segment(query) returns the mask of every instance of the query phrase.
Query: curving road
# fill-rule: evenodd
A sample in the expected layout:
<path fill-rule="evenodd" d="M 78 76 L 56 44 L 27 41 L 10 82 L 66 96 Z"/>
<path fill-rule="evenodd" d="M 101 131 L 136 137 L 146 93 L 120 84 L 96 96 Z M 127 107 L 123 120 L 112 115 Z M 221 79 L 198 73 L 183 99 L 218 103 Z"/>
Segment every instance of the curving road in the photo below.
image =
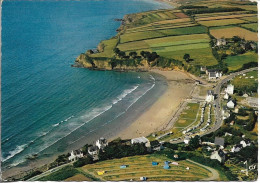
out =
<path fill-rule="evenodd" d="M 216 86 L 214 90 L 214 94 L 216 95 L 216 98 L 214 102 L 215 110 L 215 115 L 216 121 L 214 127 L 213 127 L 207 131 L 206 131 L 202 134 L 200 136 L 206 135 L 213 132 L 217 130 L 222 126 L 223 122 L 222 116 L 221 113 L 221 101 L 220 94 L 222 86 L 230 80 L 239 75 L 242 74 L 246 73 L 251 71 L 258 70 L 258 67 L 253 67 L 255 68 L 246 69 L 238 72 L 232 73 L 219 81 Z M 182 139 L 176 141 L 170 142 L 174 144 L 175 144 L 183 142 L 183 137 Z"/>

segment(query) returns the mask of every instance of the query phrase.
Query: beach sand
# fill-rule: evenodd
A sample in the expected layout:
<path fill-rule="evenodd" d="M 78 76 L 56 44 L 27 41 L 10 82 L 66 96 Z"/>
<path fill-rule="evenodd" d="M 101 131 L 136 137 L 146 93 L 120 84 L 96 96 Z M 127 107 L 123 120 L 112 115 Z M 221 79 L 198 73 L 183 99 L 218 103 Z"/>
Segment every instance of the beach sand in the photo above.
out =
<path fill-rule="evenodd" d="M 194 87 L 194 80 L 190 76 L 183 72 L 179 71 L 170 71 L 152 70 L 152 71 L 165 77 L 168 83 L 168 88 L 166 92 L 149 108 L 134 122 L 128 127 L 120 132 L 118 136 L 124 139 L 128 139 L 143 136 L 147 136 L 152 133 L 159 130 L 163 130 L 167 125 L 170 120 L 178 108 L 178 107 L 183 100 L 190 97 L 191 92 Z"/>

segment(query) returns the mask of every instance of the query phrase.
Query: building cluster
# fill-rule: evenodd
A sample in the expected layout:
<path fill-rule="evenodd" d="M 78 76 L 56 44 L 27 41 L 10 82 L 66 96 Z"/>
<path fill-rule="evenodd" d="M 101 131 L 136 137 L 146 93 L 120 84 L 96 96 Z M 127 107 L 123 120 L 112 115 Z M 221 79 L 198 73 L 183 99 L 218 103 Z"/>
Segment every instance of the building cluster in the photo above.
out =
<path fill-rule="evenodd" d="M 88 153 L 93 159 L 94 160 L 98 160 L 98 155 L 99 151 L 103 150 L 105 146 L 109 145 L 108 144 L 107 140 L 104 138 L 102 137 L 96 141 L 95 145 L 89 146 L 88 149 Z M 79 159 L 80 158 L 84 157 L 83 153 L 81 149 L 77 150 L 72 150 L 70 154 L 69 159 L 71 161 L 75 161 Z"/>

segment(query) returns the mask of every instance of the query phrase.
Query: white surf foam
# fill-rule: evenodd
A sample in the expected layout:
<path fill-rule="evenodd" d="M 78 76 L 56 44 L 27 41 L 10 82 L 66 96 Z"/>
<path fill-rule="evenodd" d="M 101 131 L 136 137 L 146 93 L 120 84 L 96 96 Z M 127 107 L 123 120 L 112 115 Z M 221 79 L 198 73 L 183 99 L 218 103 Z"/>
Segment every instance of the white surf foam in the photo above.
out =
<path fill-rule="evenodd" d="M 1 161 L 4 162 L 18 154 L 22 152 L 27 145 L 28 144 L 25 144 L 17 146 L 14 150 L 10 151 L 8 156 Z"/>

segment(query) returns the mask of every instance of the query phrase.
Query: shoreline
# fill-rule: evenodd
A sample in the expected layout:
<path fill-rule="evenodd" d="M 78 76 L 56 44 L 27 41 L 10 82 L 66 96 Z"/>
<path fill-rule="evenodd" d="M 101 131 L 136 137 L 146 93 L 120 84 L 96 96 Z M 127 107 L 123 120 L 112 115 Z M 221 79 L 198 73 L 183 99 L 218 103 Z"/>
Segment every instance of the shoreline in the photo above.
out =
<path fill-rule="evenodd" d="M 165 71 L 154 69 L 149 72 L 152 72 L 158 74 L 164 77 L 168 83 L 168 87 L 165 93 L 156 100 L 156 102 L 144 111 L 141 116 L 132 123 L 129 127 L 124 130 L 120 132 L 118 136 L 123 139 L 135 138 L 142 136 L 147 136 L 157 131 L 163 130 L 167 125 L 171 119 L 178 109 L 182 101 L 190 96 L 190 92 L 194 86 L 195 81 L 189 77 L 185 72 L 173 70 L 174 71 Z"/>
<path fill-rule="evenodd" d="M 103 127 L 104 120 L 98 120 L 91 124 L 98 126 L 98 130 L 88 136 L 83 136 L 76 142 L 72 144 L 66 144 L 71 140 L 67 140 L 75 137 L 75 135 L 69 136 L 61 140 L 62 144 L 67 147 L 64 152 L 59 152 L 59 146 L 55 147 L 55 145 L 50 147 L 43 152 L 43 154 L 50 154 L 50 157 L 40 157 L 34 160 L 30 161 L 26 164 L 8 169 L 2 172 L 3 174 L 3 178 L 5 179 L 9 177 L 19 177 L 16 175 L 20 175 L 34 168 L 39 168 L 54 161 L 58 155 L 63 154 L 69 152 L 73 149 L 77 149 L 81 148 L 86 144 L 93 144 L 98 138 L 103 137 L 109 141 L 113 140 L 118 137 L 120 133 L 126 129 L 135 121 L 151 106 L 164 94 L 167 89 L 167 82 L 163 76 L 156 74 L 152 74 L 156 79 L 156 83 L 157 83 L 154 87 L 138 100 L 128 109 L 126 113 L 119 117 L 115 120 L 107 124 Z M 88 128 L 83 126 L 80 132 L 85 130 Z"/>

